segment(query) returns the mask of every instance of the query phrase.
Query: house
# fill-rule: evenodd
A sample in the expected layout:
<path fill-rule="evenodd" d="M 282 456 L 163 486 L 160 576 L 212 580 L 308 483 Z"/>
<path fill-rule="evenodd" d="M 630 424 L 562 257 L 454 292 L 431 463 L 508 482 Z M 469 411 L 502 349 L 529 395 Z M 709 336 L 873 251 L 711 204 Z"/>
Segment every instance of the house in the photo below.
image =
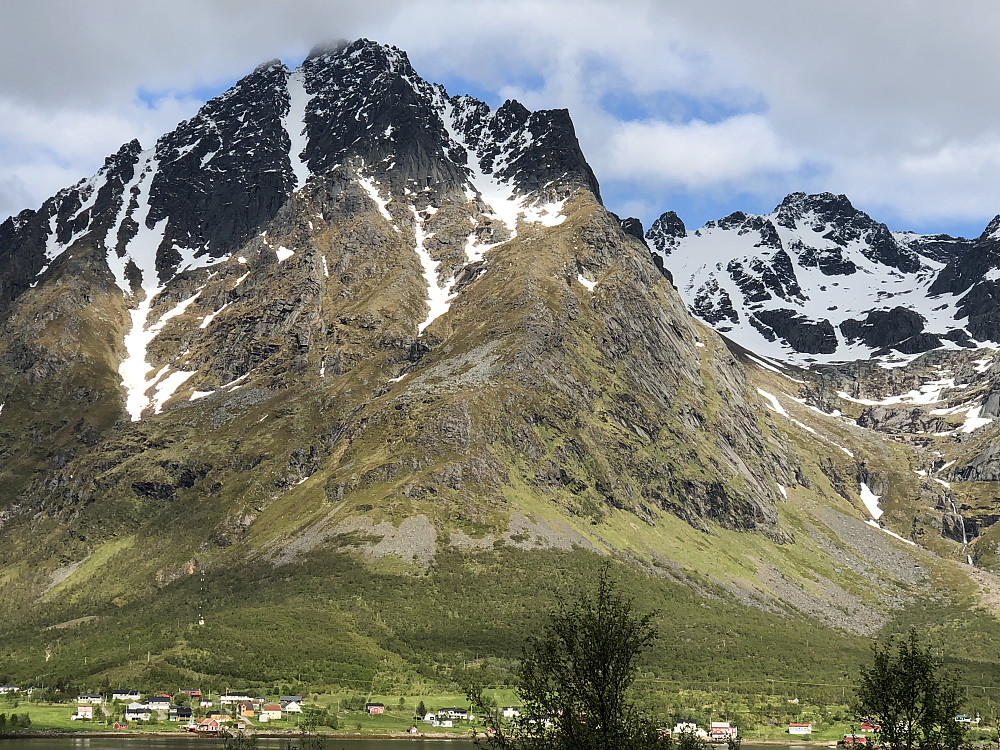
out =
<path fill-rule="evenodd" d="M 119 730 L 128 729 L 128 725 L 127 723 L 119 722 L 115 722 L 113 726 L 114 731 L 115 730 Z"/>
<path fill-rule="evenodd" d="M 876 732 L 881 731 L 880 725 L 874 724 L 866 721 L 861 724 L 861 732 Z"/>
<path fill-rule="evenodd" d="M 867 739 L 864 735 L 850 734 L 845 734 L 840 744 L 849 745 L 867 745 Z"/>
<path fill-rule="evenodd" d="M 507 706 L 502 708 L 502 718 L 515 718 L 521 716 L 518 707 Z"/>
<path fill-rule="evenodd" d="M 0 687 L 0 694 L 16 693 L 21 691 L 20 687 L 11 685 L 4 685 Z"/>
<path fill-rule="evenodd" d="M 263 722 L 281 719 L 283 714 L 281 704 L 271 703 L 270 704 L 266 704 L 260 709 L 259 720 Z"/>
<path fill-rule="evenodd" d="M 300 702 L 292 701 L 283 701 L 280 703 L 283 712 L 291 714 L 299 714 L 303 713 L 302 707 Z"/>
<path fill-rule="evenodd" d="M 230 692 L 232 693 L 227 693 L 220 696 L 219 700 L 221 705 L 234 704 L 243 701 L 249 701 L 250 697 L 248 693 L 244 692 Z"/>
<path fill-rule="evenodd" d="M 428 713 L 424 716 L 423 720 L 425 723 L 429 723 L 433 724 L 437 719 L 436 714 L 432 713 Z"/>
<path fill-rule="evenodd" d="M 671 735 L 690 734 L 702 739 L 708 739 L 708 734 L 705 730 L 698 727 L 695 723 L 687 722 L 682 722 L 675 724 Z"/>
<path fill-rule="evenodd" d="M 384 704 L 378 703 L 366 703 L 366 712 L 372 715 L 383 714 L 385 709 Z"/>
<path fill-rule="evenodd" d="M 104 700 L 102 694 L 90 693 L 83 693 L 78 696 L 78 704 L 101 704 Z"/>
<path fill-rule="evenodd" d="M 714 741 L 724 741 L 731 738 L 735 739 L 737 736 L 737 727 L 729 724 L 729 722 L 711 722 L 709 732 L 709 737 Z"/>
<path fill-rule="evenodd" d="M 303 703 L 303 696 L 299 695 L 286 695 L 278 697 L 280 703 L 290 702 Z"/>
<path fill-rule="evenodd" d="M 171 704 L 171 697 L 159 694 L 147 698 L 146 704 L 151 710 L 162 711 L 168 711 Z"/>
<path fill-rule="evenodd" d="M 415 726 L 411 726 L 406 730 L 407 734 L 418 734 L 418 728 Z"/>
<path fill-rule="evenodd" d="M 117 690 L 112 693 L 111 701 L 132 702 L 136 702 L 140 700 L 140 692 L 133 690 Z"/>
<path fill-rule="evenodd" d="M 235 710 L 238 715 L 243 717 L 252 718 L 255 714 L 253 701 L 248 700 L 240 701 L 235 704 Z"/>
<path fill-rule="evenodd" d="M 453 707 L 449 708 L 445 708 L 438 710 L 437 714 L 439 718 L 446 718 L 454 720 L 458 719 L 463 720 L 468 718 L 468 711 L 464 709 Z"/>
<path fill-rule="evenodd" d="M 789 735 L 807 735 L 811 734 L 811 723 L 800 724 L 798 723 L 789 724 L 788 731 Z"/>
<path fill-rule="evenodd" d="M 187 721 L 191 720 L 193 715 L 191 707 L 181 706 L 170 706 L 168 716 L 170 721 Z"/>
<path fill-rule="evenodd" d="M 453 727 L 453 721 L 449 719 L 445 719 L 443 720 L 438 720 L 434 722 L 433 726 L 437 727 L 448 728 Z"/>
<path fill-rule="evenodd" d="M 189 695 L 188 696 L 193 699 L 200 699 L 202 696 L 202 691 L 199 689 L 182 689 L 178 692 Z"/>
<path fill-rule="evenodd" d="M 211 708 L 213 705 L 213 701 L 207 699 L 203 699 L 199 702 L 199 706 L 203 708 Z"/>
<path fill-rule="evenodd" d="M 127 706 L 124 713 L 124 717 L 126 721 L 135 720 L 149 721 L 152 713 L 150 707 L 146 704 L 134 702 Z"/>
<path fill-rule="evenodd" d="M 77 711 L 71 717 L 72 720 L 93 720 L 93 711 L 94 709 L 92 704 L 88 704 L 86 705 L 78 705 Z"/>
<path fill-rule="evenodd" d="M 206 718 L 201 720 L 197 726 L 196 726 L 194 731 L 206 733 L 218 733 L 221 728 L 220 722 L 214 718 Z"/>

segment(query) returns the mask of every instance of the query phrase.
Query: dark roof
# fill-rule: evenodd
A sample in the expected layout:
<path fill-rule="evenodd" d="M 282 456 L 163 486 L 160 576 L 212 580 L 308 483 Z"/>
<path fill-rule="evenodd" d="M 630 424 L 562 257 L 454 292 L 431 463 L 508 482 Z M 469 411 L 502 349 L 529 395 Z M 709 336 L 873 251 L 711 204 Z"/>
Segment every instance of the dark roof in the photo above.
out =
<path fill-rule="evenodd" d="M 289 701 L 302 702 L 303 699 L 301 695 L 289 695 L 285 696 L 280 696 L 280 701 L 284 702 Z"/>

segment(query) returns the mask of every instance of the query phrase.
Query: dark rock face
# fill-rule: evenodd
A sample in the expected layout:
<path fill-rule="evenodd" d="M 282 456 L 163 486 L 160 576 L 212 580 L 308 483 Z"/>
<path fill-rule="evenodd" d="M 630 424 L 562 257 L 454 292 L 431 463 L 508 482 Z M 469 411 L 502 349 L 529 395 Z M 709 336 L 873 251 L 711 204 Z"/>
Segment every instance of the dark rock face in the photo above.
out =
<path fill-rule="evenodd" d="M 666 211 L 651 226 L 645 236 L 660 255 L 667 256 L 676 245 L 677 240 L 684 237 L 687 231 L 683 222 L 674 211 Z"/>
<path fill-rule="evenodd" d="M 803 193 L 795 193 L 786 197 L 776 210 L 778 224 L 793 229 L 798 220 L 807 219 L 816 230 L 828 229 L 823 236 L 842 247 L 863 237 L 867 240 L 861 251 L 871 260 L 906 273 L 914 273 L 920 270 L 921 264 L 914 253 L 898 243 L 885 225 L 874 221 L 867 214 L 856 209 L 845 195 L 826 193 L 807 195 Z"/>
<path fill-rule="evenodd" d="M 156 147 L 157 170 L 151 186 L 150 208 L 146 223 L 150 228 L 162 219 L 169 219 L 156 266 L 162 278 L 169 278 L 181 257 L 169 250 L 175 245 L 196 250 L 196 254 L 222 258 L 246 242 L 256 229 L 274 216 L 295 187 L 288 155 L 290 143 L 281 120 L 290 107 L 286 84 L 290 71 L 279 62 L 273 60 L 239 81 L 233 88 L 206 104 L 196 115 L 159 140 Z"/>
<path fill-rule="evenodd" d="M 634 237 L 645 244 L 646 244 L 646 240 L 643 231 L 642 223 L 638 218 L 630 217 L 620 221 L 622 229 L 627 235 Z"/>
<path fill-rule="evenodd" d="M 836 335 L 832 325 L 828 320 L 813 321 L 789 309 L 762 310 L 753 314 L 750 321 L 757 326 L 762 325 L 776 336 L 787 341 L 796 351 L 813 354 L 829 354 L 836 351 L 837 344 Z"/>
<path fill-rule="evenodd" d="M 692 311 L 711 325 L 717 325 L 727 320 L 734 324 L 739 324 L 739 317 L 733 306 L 731 299 L 727 291 L 719 286 L 714 280 L 710 280 L 703 288 L 693 302 Z"/>
<path fill-rule="evenodd" d="M 859 341 L 872 348 L 879 349 L 892 347 L 914 336 L 922 331 L 925 323 L 924 318 L 917 313 L 902 307 L 896 307 L 887 311 L 879 310 L 871 311 L 863 321 L 853 320 L 844 321 L 839 327 L 845 338 L 851 343 Z"/>
<path fill-rule="evenodd" d="M 310 170 L 319 173 L 353 155 L 362 157 L 369 166 L 387 177 L 394 193 L 437 186 L 459 186 L 464 182 L 471 159 L 486 174 L 513 185 L 520 194 L 529 194 L 549 184 L 565 195 L 568 188 L 584 187 L 599 196 L 599 185 L 580 148 L 567 110 L 530 111 L 512 99 L 492 113 L 487 105 L 468 96 L 448 97 L 442 88 L 430 85 L 416 74 L 403 51 L 361 39 L 343 48 L 314 54 L 304 62 L 305 86 L 310 98 L 305 114 L 309 135 L 306 157 Z M 444 118 L 454 116 L 456 129 L 477 154 L 453 148 Z"/>

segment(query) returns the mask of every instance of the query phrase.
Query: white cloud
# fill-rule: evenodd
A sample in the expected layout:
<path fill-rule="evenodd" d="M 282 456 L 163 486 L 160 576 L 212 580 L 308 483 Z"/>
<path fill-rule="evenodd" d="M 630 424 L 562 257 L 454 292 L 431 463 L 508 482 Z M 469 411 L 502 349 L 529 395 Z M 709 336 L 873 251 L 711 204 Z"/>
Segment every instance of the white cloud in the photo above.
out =
<path fill-rule="evenodd" d="M 618 179 L 634 178 L 678 185 L 690 190 L 710 187 L 725 183 L 743 183 L 743 189 L 759 175 L 797 170 L 801 163 L 773 132 L 766 118 L 758 115 L 740 115 L 715 123 L 696 121 L 678 124 L 652 121 L 619 123 L 615 128 L 607 152 L 603 155 L 605 172 Z"/>

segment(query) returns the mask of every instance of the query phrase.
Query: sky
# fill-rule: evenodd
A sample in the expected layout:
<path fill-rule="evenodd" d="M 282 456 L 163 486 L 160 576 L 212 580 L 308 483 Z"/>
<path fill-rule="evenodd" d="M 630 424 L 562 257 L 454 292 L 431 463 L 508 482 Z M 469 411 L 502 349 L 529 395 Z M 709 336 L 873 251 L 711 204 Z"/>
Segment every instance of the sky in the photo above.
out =
<path fill-rule="evenodd" d="M 296 66 L 314 45 L 364 37 L 402 48 L 422 77 L 445 85 L 451 94 L 471 93 L 494 106 L 514 97 L 532 109 L 568 108 L 609 209 L 648 224 L 666 210 L 676 211 L 690 229 L 732 212 L 767 213 L 792 191 L 845 193 L 860 208 L 895 229 L 976 237 L 1000 210 L 1000 98 L 994 95 L 1000 62 L 1000 5 L 973 0 L 844 0 L 822 3 L 787 0 L 503 0 L 173 0 L 166 4 L 126 0 L 35 0 L 6 3 L 0 33 L 0 194 L 0 218 L 38 205 L 52 193 L 93 174 L 120 145 L 136 137 L 146 147 L 258 64 L 276 57 Z"/>

